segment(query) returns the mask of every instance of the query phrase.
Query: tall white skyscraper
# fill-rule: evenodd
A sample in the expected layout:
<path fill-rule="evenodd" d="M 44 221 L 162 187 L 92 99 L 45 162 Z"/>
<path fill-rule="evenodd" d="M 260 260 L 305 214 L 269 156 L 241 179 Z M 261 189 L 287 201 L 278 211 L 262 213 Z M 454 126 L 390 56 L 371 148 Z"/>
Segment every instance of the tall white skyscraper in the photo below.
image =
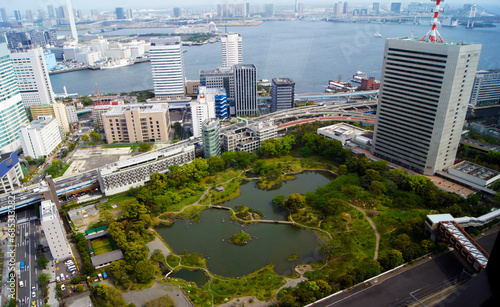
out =
<path fill-rule="evenodd" d="M 68 12 L 69 21 L 72 35 L 73 38 L 75 43 L 78 43 L 78 35 L 75 22 L 74 12 L 72 6 L 71 0 L 66 0 L 66 4 Z"/>
<path fill-rule="evenodd" d="M 22 102 L 22 98 L 17 83 L 16 78 L 9 55 L 7 45 L 4 40 L 0 37 L 0 153 L 5 153 L 17 150 L 21 145 L 18 132 L 20 129 L 21 125 L 28 123 L 28 119 Z"/>
<path fill-rule="evenodd" d="M 183 61 L 182 43 L 180 37 L 165 37 L 160 38 L 151 38 L 150 54 L 153 80 L 155 96 L 183 96 L 185 92 L 185 77 Z"/>
<path fill-rule="evenodd" d="M 34 105 L 38 105 L 51 104 L 55 103 L 55 99 L 47 67 L 44 56 L 43 49 L 40 47 L 25 52 L 13 53 L 11 55 L 12 64 L 17 80 L 24 106 L 27 108 Z"/>
<path fill-rule="evenodd" d="M 395 38 L 386 40 L 381 84 L 375 129 L 373 153 L 377 156 L 425 175 L 431 175 L 453 165 L 458 147 L 482 45 L 462 42 L 452 42 L 422 41 L 410 38 Z"/>
<path fill-rule="evenodd" d="M 202 131 L 201 126 L 204 121 L 210 118 L 215 118 L 216 115 L 215 110 L 215 97 L 213 94 L 207 93 L 207 87 L 199 87 L 198 89 L 199 93 L 196 101 L 190 101 L 191 108 L 193 131 L 193 136 L 198 137 L 202 136 Z"/>
<path fill-rule="evenodd" d="M 72 252 L 70 246 L 66 237 L 66 233 L 62 224 L 56 205 L 50 200 L 42 201 L 40 208 L 41 222 L 41 226 L 48 243 L 52 256 L 54 260 L 61 261 L 72 257 Z"/>
<path fill-rule="evenodd" d="M 237 64 L 242 64 L 242 38 L 240 34 L 234 33 L 228 33 L 230 34 L 225 34 L 221 36 L 222 55 L 222 67 L 231 67 Z"/>

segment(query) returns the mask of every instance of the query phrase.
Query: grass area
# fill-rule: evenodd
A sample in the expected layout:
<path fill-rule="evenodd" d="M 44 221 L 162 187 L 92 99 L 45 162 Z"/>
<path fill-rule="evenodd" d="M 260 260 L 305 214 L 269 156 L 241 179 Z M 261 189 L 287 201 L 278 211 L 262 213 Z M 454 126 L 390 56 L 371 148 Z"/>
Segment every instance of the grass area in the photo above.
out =
<path fill-rule="evenodd" d="M 222 304 L 226 301 L 236 297 L 247 296 L 255 296 L 262 301 L 268 301 L 274 298 L 276 292 L 285 282 L 284 278 L 275 273 L 272 266 L 269 265 L 261 269 L 246 276 L 238 278 L 229 278 L 213 276 L 207 284 L 200 288 L 196 287 L 194 283 L 191 283 L 187 294 L 196 306 L 210 306 Z"/>
<path fill-rule="evenodd" d="M 96 256 L 100 255 L 113 251 L 113 248 L 110 246 L 104 246 L 106 247 L 102 247 L 94 250 L 94 255 Z"/>
<path fill-rule="evenodd" d="M 27 168 L 22 164 L 20 164 L 23 175 L 23 176 L 27 176 L 25 175 L 29 174 L 29 172 L 28 168 Z"/>
<path fill-rule="evenodd" d="M 178 256 L 172 255 L 168 255 L 167 258 L 167 264 L 172 268 L 173 268 L 177 267 L 180 263 L 180 258 Z"/>
<path fill-rule="evenodd" d="M 123 193 L 115 196 L 107 201 L 106 202 L 106 203 L 100 205 L 97 207 L 101 210 L 109 210 L 114 209 L 110 206 L 113 204 L 119 204 L 127 200 L 135 199 L 134 197 L 125 195 L 125 193 Z"/>
<path fill-rule="evenodd" d="M 194 205 L 196 206 L 191 206 L 186 208 L 182 213 L 180 213 L 173 215 L 175 217 L 189 219 L 187 218 L 192 218 L 197 215 L 204 210 L 207 209 L 207 206 L 199 205 Z"/>
<path fill-rule="evenodd" d="M 67 171 L 71 164 L 72 163 L 67 163 L 63 165 L 63 166 L 57 173 L 54 177 L 55 178 L 63 176 L 66 171 Z"/>
<path fill-rule="evenodd" d="M 111 144 L 102 146 L 104 148 L 121 148 L 130 147 L 131 149 L 131 153 L 133 153 L 137 147 L 139 147 L 140 144 L 132 144 L 134 145 L 126 144 Z"/>
<path fill-rule="evenodd" d="M 105 237 L 107 238 L 97 239 L 91 242 L 91 245 L 93 249 L 95 249 L 99 248 L 103 246 L 109 245 L 111 243 L 109 238 Z"/>

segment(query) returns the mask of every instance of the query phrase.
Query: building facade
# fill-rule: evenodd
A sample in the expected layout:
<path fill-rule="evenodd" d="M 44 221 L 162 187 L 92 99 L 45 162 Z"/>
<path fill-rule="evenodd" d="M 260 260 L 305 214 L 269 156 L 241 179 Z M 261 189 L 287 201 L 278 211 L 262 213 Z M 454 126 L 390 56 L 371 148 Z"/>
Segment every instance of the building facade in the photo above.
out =
<path fill-rule="evenodd" d="M 231 67 L 237 64 L 243 64 L 242 47 L 242 38 L 240 34 L 234 33 L 230 33 L 221 35 L 222 59 L 222 67 Z"/>
<path fill-rule="evenodd" d="M 203 150 L 205 159 L 214 156 L 221 156 L 220 132 L 220 127 L 219 120 L 215 118 L 206 119 L 202 124 L 201 128 L 202 132 Z"/>
<path fill-rule="evenodd" d="M 256 67 L 252 64 L 240 64 L 234 66 L 234 77 L 235 87 L 234 91 L 235 99 L 235 111 L 237 116 L 256 116 L 259 114 L 257 106 L 257 72 Z"/>
<path fill-rule="evenodd" d="M 66 105 L 66 114 L 68 119 L 68 123 L 73 124 L 78 122 L 78 118 L 74 104 L 71 103 Z"/>
<path fill-rule="evenodd" d="M 40 208 L 41 222 L 41 226 L 50 249 L 53 259 L 58 261 L 62 261 L 72 257 L 73 255 L 60 217 L 56 206 L 51 200 L 42 201 Z"/>
<path fill-rule="evenodd" d="M 453 165 L 459 143 L 482 45 L 457 42 L 436 43 L 407 38 L 386 39 L 379 103 L 375 128 L 373 154 L 389 161 L 426 175 L 431 175 Z"/>
<path fill-rule="evenodd" d="M 294 107 L 294 102 L 295 94 L 294 90 L 295 86 L 295 82 L 291 79 L 287 78 L 273 78 L 271 86 L 271 112 L 274 112 L 289 109 Z"/>
<path fill-rule="evenodd" d="M 168 172 L 170 166 L 177 165 L 181 165 L 192 162 L 195 158 L 195 145 L 175 145 L 162 148 L 151 153 L 142 154 L 126 160 L 116 162 L 105 166 L 98 169 L 98 180 L 102 191 L 107 195 L 111 195 L 129 190 L 130 188 L 144 185 L 144 183 L 149 181 L 153 173 L 164 173 Z"/>
<path fill-rule="evenodd" d="M 21 169 L 19 160 L 18 156 L 16 152 L 12 152 L 10 153 L 0 154 L 0 194 L 7 193 L 18 188 L 22 185 L 22 181 L 21 181 L 24 177 L 23 173 Z"/>
<path fill-rule="evenodd" d="M 23 150 L 25 156 L 29 156 L 35 159 L 49 155 L 62 141 L 60 130 L 56 120 L 50 116 L 45 116 L 35 120 L 28 124 L 21 127 L 19 133 Z"/>
<path fill-rule="evenodd" d="M 51 104 L 55 102 L 55 98 L 48 72 L 49 71 L 45 62 L 45 56 L 42 48 L 36 48 L 24 52 L 12 53 L 11 55 L 12 63 L 17 80 L 24 106 L 27 108 L 34 105 Z"/>
<path fill-rule="evenodd" d="M 62 129 L 63 132 L 69 132 L 70 128 L 69 127 L 69 120 L 68 120 L 65 107 L 63 103 L 54 103 L 56 104 L 37 105 L 31 106 L 29 109 L 32 119 L 37 119 L 41 116 L 49 115 L 56 119 L 57 123 Z"/>
<path fill-rule="evenodd" d="M 483 71 L 478 71 L 476 74 L 472 91 L 471 95 L 470 104 L 477 106 L 492 104 L 498 104 L 500 101 L 500 69 L 493 70 Z"/>
<path fill-rule="evenodd" d="M 7 44 L 0 37 L 0 128 L 0 153 L 5 153 L 15 151 L 21 146 L 21 142 L 18 132 L 21 126 L 28 123 L 28 118 L 22 101 L 13 67 L 9 55 Z"/>
<path fill-rule="evenodd" d="M 234 71 L 233 67 L 228 67 L 226 68 L 217 68 L 213 70 L 200 70 L 200 86 L 204 86 L 208 88 L 224 88 L 226 92 L 228 100 L 234 100 Z"/>
<path fill-rule="evenodd" d="M 107 112 L 101 115 L 104 130 L 108 144 L 118 142 L 134 143 L 139 142 L 163 142 L 168 141 L 170 130 L 170 122 L 168 108 L 168 104 L 127 104 L 122 106 L 113 107 Z"/>
<path fill-rule="evenodd" d="M 151 45 L 149 49 L 150 53 L 153 81 L 155 96 L 184 96 L 185 84 L 185 76 L 183 60 L 182 42 L 180 37 L 169 37 L 167 38 L 151 38 Z"/>
<path fill-rule="evenodd" d="M 215 117 L 215 96 L 211 94 L 207 94 L 207 90 L 205 87 L 201 87 L 197 90 L 199 90 L 198 96 L 196 101 L 191 101 L 190 105 L 191 107 L 193 134 L 194 137 L 199 137 L 202 135 L 202 131 L 201 127 L 203 122 L 207 119 Z"/>

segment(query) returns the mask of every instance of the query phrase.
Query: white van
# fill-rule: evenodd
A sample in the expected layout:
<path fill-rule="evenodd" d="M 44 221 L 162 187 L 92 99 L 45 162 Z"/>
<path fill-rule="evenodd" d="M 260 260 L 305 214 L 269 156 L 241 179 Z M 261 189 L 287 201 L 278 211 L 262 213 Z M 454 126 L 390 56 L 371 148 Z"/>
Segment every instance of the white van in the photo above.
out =
<path fill-rule="evenodd" d="M 19 281 L 19 285 L 21 288 L 24 287 L 24 282 L 23 281 Z"/>

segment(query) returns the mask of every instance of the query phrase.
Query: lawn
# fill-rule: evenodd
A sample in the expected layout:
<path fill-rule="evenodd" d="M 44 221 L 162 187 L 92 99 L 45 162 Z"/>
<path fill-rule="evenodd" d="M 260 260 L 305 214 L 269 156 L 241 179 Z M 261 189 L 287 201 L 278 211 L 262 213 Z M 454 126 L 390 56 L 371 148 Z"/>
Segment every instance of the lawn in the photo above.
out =
<path fill-rule="evenodd" d="M 91 242 L 91 245 L 95 256 L 103 254 L 109 252 L 113 251 L 113 248 L 112 248 L 110 239 L 106 237 L 107 238 L 98 239 L 96 240 Z"/>

